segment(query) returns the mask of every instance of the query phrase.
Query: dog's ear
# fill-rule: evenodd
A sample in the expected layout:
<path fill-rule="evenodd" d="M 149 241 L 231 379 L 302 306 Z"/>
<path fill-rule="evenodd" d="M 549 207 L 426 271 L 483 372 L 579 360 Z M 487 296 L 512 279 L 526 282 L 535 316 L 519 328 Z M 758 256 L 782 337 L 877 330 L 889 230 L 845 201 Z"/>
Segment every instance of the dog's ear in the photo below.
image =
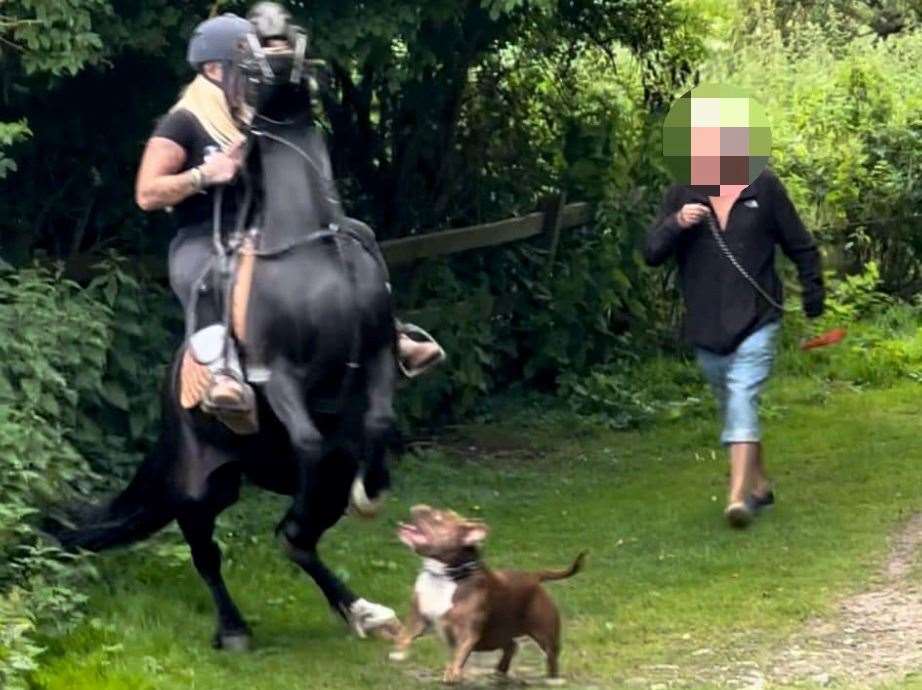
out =
<path fill-rule="evenodd" d="M 462 543 L 466 546 L 474 546 L 478 545 L 484 541 L 488 535 L 489 531 L 489 527 L 485 523 L 479 522 L 467 522 L 464 526 L 464 531 L 462 539 Z"/>

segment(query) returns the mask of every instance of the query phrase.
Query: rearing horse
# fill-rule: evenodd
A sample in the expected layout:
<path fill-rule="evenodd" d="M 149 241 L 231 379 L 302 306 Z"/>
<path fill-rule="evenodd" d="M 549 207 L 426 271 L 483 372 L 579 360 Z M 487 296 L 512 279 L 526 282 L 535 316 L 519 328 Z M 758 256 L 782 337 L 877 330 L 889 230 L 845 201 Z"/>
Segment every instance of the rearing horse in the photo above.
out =
<path fill-rule="evenodd" d="M 325 144 L 313 125 L 303 84 L 280 80 L 250 104 L 256 113 L 248 138 L 244 173 L 250 191 L 243 203 L 242 227 L 259 230 L 244 341 L 241 345 L 244 363 L 259 362 L 266 370 L 265 382 L 255 386 L 260 431 L 241 437 L 198 409 L 184 409 L 177 398 L 183 350 L 175 356 L 165 387 L 160 438 L 126 489 L 73 528 L 55 530 L 64 545 L 96 551 L 141 540 L 176 520 L 191 550 L 195 566 L 212 593 L 217 610 L 216 647 L 245 648 L 251 638 L 248 626 L 232 600 L 221 575 L 221 553 L 212 536 L 217 516 L 237 500 L 243 477 L 260 487 L 294 497 L 277 529 L 287 555 L 315 580 L 333 609 L 343 616 L 360 636 L 396 621 L 392 610 L 357 597 L 322 561 L 317 551 L 320 538 L 347 510 L 354 484 L 369 498 L 376 499 L 389 484 L 385 455 L 394 424 L 392 401 L 395 382 L 395 331 L 385 266 L 359 232 L 361 225 L 344 218 L 336 201 Z"/>

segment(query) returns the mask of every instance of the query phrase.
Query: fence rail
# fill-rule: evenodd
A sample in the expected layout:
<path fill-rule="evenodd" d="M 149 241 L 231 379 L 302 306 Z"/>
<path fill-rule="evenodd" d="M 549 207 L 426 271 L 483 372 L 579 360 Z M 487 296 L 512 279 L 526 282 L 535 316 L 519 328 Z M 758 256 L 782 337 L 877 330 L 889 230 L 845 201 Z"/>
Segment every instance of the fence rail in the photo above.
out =
<path fill-rule="evenodd" d="M 561 231 L 585 225 L 592 220 L 593 211 L 589 203 L 575 203 L 564 206 L 562 197 L 556 197 L 546 203 L 545 210 L 501 221 L 469 227 L 434 232 L 381 242 L 381 248 L 388 263 L 391 267 L 405 265 L 417 260 L 452 254 L 473 249 L 502 245 L 546 234 L 555 247 L 557 239 L 554 235 Z"/>
<path fill-rule="evenodd" d="M 392 267 L 405 266 L 419 260 L 448 255 L 470 250 L 502 245 L 540 236 L 546 236 L 550 264 L 553 260 L 561 231 L 583 226 L 592 222 L 594 211 L 590 203 L 565 204 L 565 198 L 561 195 L 546 200 L 541 211 L 522 216 L 485 224 L 461 228 L 437 231 L 381 242 L 381 248 L 387 262 Z M 99 258 L 91 255 L 80 255 L 67 262 L 66 277 L 83 282 L 94 275 L 93 267 Z M 164 258 L 159 256 L 141 256 L 134 259 L 133 264 L 156 279 L 165 279 L 167 266 Z"/>

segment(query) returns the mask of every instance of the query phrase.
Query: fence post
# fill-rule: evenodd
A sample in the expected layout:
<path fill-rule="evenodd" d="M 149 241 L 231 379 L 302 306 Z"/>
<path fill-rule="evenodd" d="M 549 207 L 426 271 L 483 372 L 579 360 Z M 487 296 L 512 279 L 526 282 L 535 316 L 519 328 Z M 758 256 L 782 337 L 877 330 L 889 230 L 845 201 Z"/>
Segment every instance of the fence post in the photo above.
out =
<path fill-rule="evenodd" d="M 543 233 L 547 238 L 547 255 L 545 268 L 548 273 L 552 272 L 559 242 L 563 219 L 563 211 L 566 204 L 566 195 L 564 191 L 545 200 L 542 205 L 544 213 L 544 222 Z"/>

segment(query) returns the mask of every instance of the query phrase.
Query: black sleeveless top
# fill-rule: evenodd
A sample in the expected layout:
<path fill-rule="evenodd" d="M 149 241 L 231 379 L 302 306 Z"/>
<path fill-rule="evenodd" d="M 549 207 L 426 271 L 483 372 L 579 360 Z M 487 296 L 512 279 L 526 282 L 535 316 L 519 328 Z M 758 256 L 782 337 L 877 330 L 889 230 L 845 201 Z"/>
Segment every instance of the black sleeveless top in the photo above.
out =
<path fill-rule="evenodd" d="M 186 160 L 180 172 L 184 172 L 202 164 L 211 146 L 220 151 L 220 146 L 207 132 L 192 113 L 184 109 L 179 109 L 164 116 L 158 123 L 152 136 L 166 138 L 180 145 L 186 151 Z M 211 227 L 215 192 L 213 187 L 204 190 L 185 199 L 173 208 L 173 217 L 178 228 L 197 226 Z M 236 181 L 224 187 L 222 214 L 225 227 L 234 222 L 236 215 L 238 193 L 241 185 Z"/>

